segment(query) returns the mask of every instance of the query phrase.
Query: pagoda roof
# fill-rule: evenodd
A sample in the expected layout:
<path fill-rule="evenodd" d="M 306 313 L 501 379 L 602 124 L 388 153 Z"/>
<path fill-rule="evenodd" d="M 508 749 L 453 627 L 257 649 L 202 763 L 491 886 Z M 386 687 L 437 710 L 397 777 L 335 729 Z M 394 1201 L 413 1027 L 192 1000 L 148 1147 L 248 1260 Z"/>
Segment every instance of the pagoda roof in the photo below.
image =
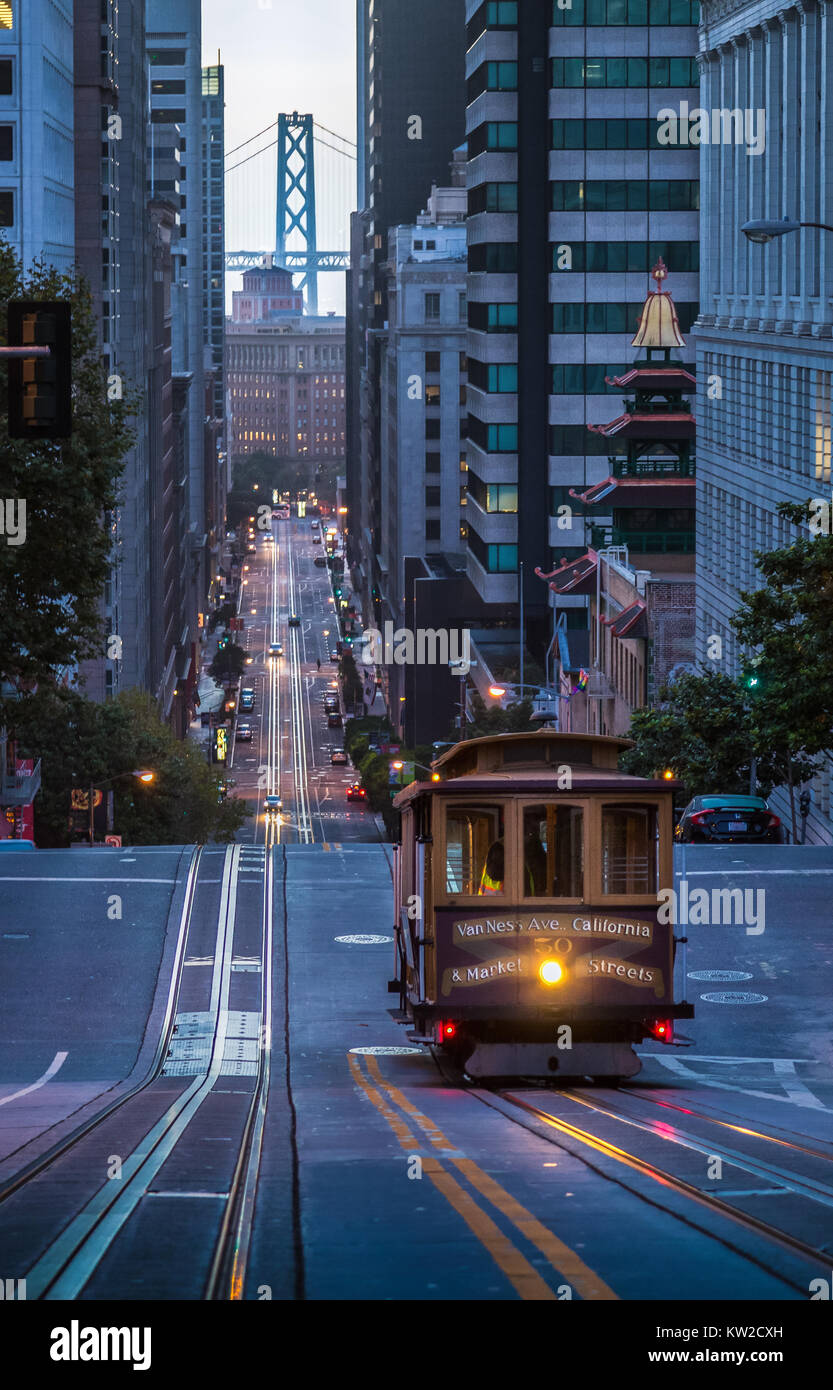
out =
<path fill-rule="evenodd" d="M 597 553 L 589 548 L 586 554 L 573 561 L 566 561 L 547 575 L 537 566 L 535 572 L 536 576 L 549 583 L 549 588 L 557 594 L 588 595 L 595 592 L 598 560 Z"/>
<path fill-rule="evenodd" d="M 621 436 L 626 438 L 643 439 L 689 439 L 695 437 L 696 427 L 693 415 L 689 411 L 649 412 L 628 412 L 606 424 L 586 426 L 590 431 L 608 437 Z"/>
<path fill-rule="evenodd" d="M 686 346 L 680 330 L 677 313 L 671 294 L 659 288 L 661 281 L 667 277 L 668 272 L 661 257 L 650 273 L 657 283 L 657 289 L 649 292 L 642 309 L 637 333 L 632 340 L 632 346 L 648 348 L 661 348 L 665 349 Z"/>
<path fill-rule="evenodd" d="M 631 389 L 660 392 L 666 390 L 673 391 L 691 388 L 696 389 L 696 378 L 682 367 L 664 367 L 660 365 L 649 364 L 642 366 L 634 365 L 631 369 L 620 377 L 605 377 L 606 384 L 627 390 Z"/>
<path fill-rule="evenodd" d="M 626 638 L 648 637 L 648 628 L 646 604 L 641 600 L 637 600 L 620 612 L 615 619 L 608 619 L 602 616 L 599 621 L 610 630 L 613 636 L 621 639 Z"/>
<path fill-rule="evenodd" d="M 637 506 L 670 506 L 685 505 L 689 501 L 688 492 L 693 497 L 696 491 L 695 478 L 676 478 L 663 475 L 655 478 L 645 477 L 616 478 L 612 476 L 592 486 L 582 494 L 576 489 L 569 489 L 569 496 L 585 505 L 593 505 L 612 497 L 613 505 L 618 507 Z"/>

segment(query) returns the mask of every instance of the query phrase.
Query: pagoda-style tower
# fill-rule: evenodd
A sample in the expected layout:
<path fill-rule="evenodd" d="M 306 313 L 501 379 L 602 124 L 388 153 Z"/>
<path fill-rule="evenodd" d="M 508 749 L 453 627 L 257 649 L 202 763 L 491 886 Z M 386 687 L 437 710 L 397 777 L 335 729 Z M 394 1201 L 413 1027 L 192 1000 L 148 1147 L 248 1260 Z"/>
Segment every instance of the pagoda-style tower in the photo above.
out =
<path fill-rule="evenodd" d="M 684 345 L 672 296 L 661 287 L 668 272 L 661 258 L 650 273 L 657 284 L 646 298 L 632 345 L 646 352 L 623 377 L 605 380 L 634 395 L 624 400 L 625 413 L 607 424 L 587 426 L 590 430 L 625 446 L 623 451 L 609 457 L 612 476 L 582 492 L 571 488 L 570 495 L 587 506 L 612 514 L 612 524 L 592 526 L 592 546 L 627 545 L 630 562 L 638 568 L 683 571 L 693 569 L 695 522 L 694 438 L 695 421 L 686 398 L 695 389 L 695 379 L 671 353 Z"/>

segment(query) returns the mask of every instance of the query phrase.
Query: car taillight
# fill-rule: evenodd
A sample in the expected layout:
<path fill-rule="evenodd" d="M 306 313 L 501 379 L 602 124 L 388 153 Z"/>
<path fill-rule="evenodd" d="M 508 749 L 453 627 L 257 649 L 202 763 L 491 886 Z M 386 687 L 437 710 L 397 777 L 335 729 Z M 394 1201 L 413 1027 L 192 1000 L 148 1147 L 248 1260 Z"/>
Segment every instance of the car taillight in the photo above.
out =
<path fill-rule="evenodd" d="M 767 823 L 768 828 L 778 828 L 781 824 L 780 818 L 770 812 Z"/>
<path fill-rule="evenodd" d="M 690 818 L 692 824 L 700 825 L 704 823 L 707 816 L 712 813 L 708 811 L 701 811 L 693 814 Z"/>

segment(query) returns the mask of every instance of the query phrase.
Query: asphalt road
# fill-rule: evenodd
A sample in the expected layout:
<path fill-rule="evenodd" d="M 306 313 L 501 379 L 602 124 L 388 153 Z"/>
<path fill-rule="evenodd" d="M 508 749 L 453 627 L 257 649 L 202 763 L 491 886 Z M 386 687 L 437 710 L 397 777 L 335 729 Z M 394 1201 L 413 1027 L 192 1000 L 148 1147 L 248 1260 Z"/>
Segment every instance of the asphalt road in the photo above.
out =
<path fill-rule="evenodd" d="M 234 846 L 44 851 L 0 860 L 0 1236 L 6 1277 L 27 1278 L 31 1298 L 402 1300 L 807 1300 L 813 1277 L 829 1277 L 833 1252 L 833 1025 L 831 1011 L 833 850 L 808 847 L 679 847 L 676 851 L 678 901 L 706 889 L 710 920 L 689 922 L 686 959 L 678 952 L 677 983 L 697 1007 L 685 1047 L 642 1046 L 642 1073 L 622 1087 L 474 1087 L 436 1064 L 391 1017 L 387 981 L 394 972 L 389 855 L 368 812 L 346 808 L 348 773 L 331 766 L 322 699 L 336 675 L 325 659 L 334 633 L 327 571 L 316 568 L 309 525 L 276 523 L 277 541 L 262 542 L 246 574 L 256 742 L 236 747 L 232 774 L 255 807 L 268 790 L 280 790 L 287 815 L 279 826 L 256 815 Z M 286 654 L 270 667 L 266 648 L 277 636 Z M 723 917 L 722 889 L 737 894 L 730 921 Z"/>
<path fill-rule="evenodd" d="M 315 556 L 324 552 L 308 520 L 274 521 L 271 541 L 257 539 L 257 554 L 248 556 L 241 613 L 245 621 L 243 640 L 250 659 L 244 680 L 256 690 L 255 710 L 241 717 L 253 725 L 253 742 L 236 742 L 229 773 L 237 783 L 233 793 L 246 800 L 254 814 L 237 837 L 243 842 L 274 843 L 365 841 L 379 843 L 380 836 L 371 810 L 346 800 L 347 788 L 357 775 L 352 767 L 332 766 L 331 753 L 343 746 L 343 730 L 329 728 L 324 710 L 325 694 L 339 694 L 337 663 L 330 658 L 338 636 L 329 571 L 314 565 Z M 283 797 L 284 811 L 281 827 L 267 826 L 262 800 L 269 790 Z M 284 655 L 269 662 L 268 645 L 280 641 Z M 287 626 L 291 612 L 301 619 L 297 630 Z"/>

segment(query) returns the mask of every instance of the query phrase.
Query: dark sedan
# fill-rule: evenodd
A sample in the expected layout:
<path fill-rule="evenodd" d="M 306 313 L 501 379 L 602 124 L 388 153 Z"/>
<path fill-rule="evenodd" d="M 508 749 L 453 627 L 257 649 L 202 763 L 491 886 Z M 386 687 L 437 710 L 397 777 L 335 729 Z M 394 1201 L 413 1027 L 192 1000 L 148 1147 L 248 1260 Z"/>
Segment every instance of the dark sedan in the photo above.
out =
<path fill-rule="evenodd" d="M 677 842 L 702 843 L 782 843 L 781 820 L 771 812 L 764 798 L 732 794 L 694 797 L 685 809 L 675 830 Z"/>

